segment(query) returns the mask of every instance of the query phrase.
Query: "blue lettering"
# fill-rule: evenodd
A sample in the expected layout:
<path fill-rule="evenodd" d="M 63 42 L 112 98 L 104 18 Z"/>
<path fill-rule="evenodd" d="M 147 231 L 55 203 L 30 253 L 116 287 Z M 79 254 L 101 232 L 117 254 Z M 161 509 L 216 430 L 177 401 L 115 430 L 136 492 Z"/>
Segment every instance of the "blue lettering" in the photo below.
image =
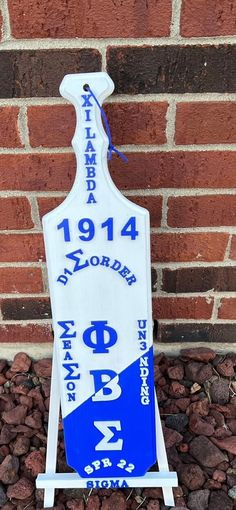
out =
<path fill-rule="evenodd" d="M 90 116 L 91 110 L 89 109 L 90 110 L 85 110 L 86 116 L 85 121 L 91 121 L 91 117 Z"/>
<path fill-rule="evenodd" d="M 75 393 L 69 393 L 67 394 L 68 398 L 68 402 L 73 401 L 75 401 Z"/>
<path fill-rule="evenodd" d="M 96 171 L 95 167 L 91 166 L 87 166 L 86 168 L 87 172 L 87 176 L 85 177 L 90 178 L 94 178 L 96 175 Z"/>
<path fill-rule="evenodd" d="M 96 152 L 94 147 L 91 141 L 88 141 L 87 144 L 85 151 L 86 153 L 89 152 Z"/>
<path fill-rule="evenodd" d="M 100 262 L 99 257 L 95 256 L 92 256 L 90 259 L 90 263 L 92 266 L 96 266 L 99 265 Z"/>
<path fill-rule="evenodd" d="M 127 282 L 129 286 L 136 282 L 137 280 L 135 276 L 133 275 L 127 278 L 126 279 Z"/>
<path fill-rule="evenodd" d="M 130 269 L 129 271 L 128 267 L 124 266 L 122 270 L 120 271 L 119 272 L 119 273 L 123 278 L 129 274 L 130 273 Z"/>
<path fill-rule="evenodd" d="M 78 271 L 88 266 L 89 264 L 90 263 L 86 260 L 87 261 L 83 264 L 80 264 L 80 257 L 76 256 L 77 253 L 82 254 L 83 254 L 83 251 L 80 249 L 79 249 L 67 254 L 66 253 L 66 257 L 74 261 L 75 261 L 75 263 L 73 271 L 74 272 Z"/>
<path fill-rule="evenodd" d="M 94 383 L 95 393 L 97 393 L 101 388 L 103 388 L 103 393 L 104 395 L 108 395 L 112 394 L 112 389 L 107 387 L 103 387 L 103 386 L 109 382 L 118 375 L 117 374 L 116 372 L 112 370 L 108 370 L 102 369 L 104 370 L 91 370 L 90 373 L 92 375 L 94 379 Z"/>
<path fill-rule="evenodd" d="M 83 340 L 86 346 L 93 349 L 93 353 L 109 353 L 109 348 L 113 346 L 117 341 L 117 337 L 118 339 L 117 333 L 114 328 L 107 325 L 109 321 L 91 321 L 92 326 L 86 329 L 83 334 Z"/>
<path fill-rule="evenodd" d="M 72 338 L 76 337 L 76 333 L 75 331 L 69 334 L 70 328 L 72 326 L 74 326 L 74 322 L 73 320 L 69 321 L 71 320 L 67 321 L 58 321 L 58 325 L 62 327 L 64 331 L 63 332 L 60 337 L 61 338 Z"/>
<path fill-rule="evenodd" d="M 146 331 L 138 331 L 139 337 L 138 335 L 138 340 L 145 339 L 146 339 Z"/>
<path fill-rule="evenodd" d="M 91 165 L 95 165 L 97 164 L 96 159 L 96 154 L 84 154 L 85 158 L 85 165 L 87 166 Z"/>
<path fill-rule="evenodd" d="M 73 360 L 73 359 L 69 352 L 67 351 L 64 358 L 64 361 L 69 361 L 67 360 L 71 361 Z"/>
<path fill-rule="evenodd" d="M 71 349 L 71 340 L 63 340 L 63 348 L 64 350 Z"/>
<path fill-rule="evenodd" d="M 60 275 L 57 279 L 57 281 L 63 284 L 64 285 L 66 285 L 68 281 L 68 278 L 66 276 L 62 275 Z"/>
<path fill-rule="evenodd" d="M 93 96 L 90 94 L 86 94 L 88 95 L 82 95 L 83 100 L 84 98 L 84 104 L 83 102 L 82 107 L 91 107 L 93 106 L 91 102 L 90 103 L 90 98 Z"/>
<path fill-rule="evenodd" d="M 96 187 L 96 182 L 94 180 L 90 179 L 91 180 L 86 180 L 87 186 L 87 191 L 91 191 L 95 189 Z"/>
<path fill-rule="evenodd" d="M 88 199 L 86 203 L 88 204 L 93 203 L 97 203 L 93 194 L 94 193 L 90 193 Z"/>
<path fill-rule="evenodd" d="M 145 329 L 147 326 L 147 320 L 138 320 L 138 327 L 141 329 Z"/>
<path fill-rule="evenodd" d="M 96 138 L 96 137 L 95 133 L 91 134 L 91 127 L 85 127 L 86 135 L 86 139 L 92 139 Z"/>
<path fill-rule="evenodd" d="M 119 480 L 111 480 L 110 483 L 110 487 L 113 488 L 119 488 Z"/>
<path fill-rule="evenodd" d="M 68 373 L 64 378 L 64 380 L 75 380 L 80 379 L 80 374 L 74 375 L 75 368 L 79 369 L 79 364 L 77 363 L 68 363 L 66 364 L 62 364 L 62 365 L 68 372 Z M 72 388 L 67 388 L 70 389 Z M 73 387 L 72 389 L 74 389 Z"/>
<path fill-rule="evenodd" d="M 107 267 L 109 267 L 110 257 L 102 256 L 101 265 Z"/>

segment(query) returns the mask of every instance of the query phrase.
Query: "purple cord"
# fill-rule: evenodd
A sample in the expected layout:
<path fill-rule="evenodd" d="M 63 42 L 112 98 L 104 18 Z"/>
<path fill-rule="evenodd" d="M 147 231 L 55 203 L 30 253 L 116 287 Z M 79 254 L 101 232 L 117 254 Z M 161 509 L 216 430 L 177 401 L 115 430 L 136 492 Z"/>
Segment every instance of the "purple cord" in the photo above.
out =
<path fill-rule="evenodd" d="M 112 156 L 112 152 L 115 152 L 123 161 L 128 162 L 128 158 L 114 146 L 112 142 L 111 133 L 107 117 L 105 112 L 95 95 L 92 91 L 88 85 L 85 89 L 90 92 L 90 93 L 100 110 L 104 124 L 106 133 L 108 137 L 109 142 L 108 149 L 108 160 L 111 160 Z"/>

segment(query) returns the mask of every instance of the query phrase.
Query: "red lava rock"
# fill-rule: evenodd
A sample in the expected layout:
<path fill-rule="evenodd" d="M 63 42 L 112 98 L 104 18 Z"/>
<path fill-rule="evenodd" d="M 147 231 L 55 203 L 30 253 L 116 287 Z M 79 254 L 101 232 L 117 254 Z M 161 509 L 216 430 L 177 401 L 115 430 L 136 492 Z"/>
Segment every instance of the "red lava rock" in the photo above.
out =
<path fill-rule="evenodd" d="M 29 391 L 29 389 L 26 385 L 22 384 L 20 384 L 16 386 L 12 386 L 11 388 L 11 392 L 15 394 L 23 395 L 27 395 Z"/>
<path fill-rule="evenodd" d="M 208 508 L 208 503 L 209 499 L 210 491 L 206 489 L 201 489 L 203 490 L 198 490 L 193 492 L 189 494 L 188 501 L 188 505 L 190 509 L 191 510 L 207 510 Z"/>
<path fill-rule="evenodd" d="M 98 495 L 93 495 L 89 497 L 87 501 L 86 510 L 100 510 L 100 501 Z"/>
<path fill-rule="evenodd" d="M 181 481 L 188 489 L 192 490 L 196 490 L 200 489 L 203 485 L 205 481 L 205 477 L 203 472 L 201 468 L 196 464 L 183 464 L 178 474 Z"/>
<path fill-rule="evenodd" d="M 182 380 L 184 376 L 184 370 L 183 365 L 179 364 L 176 364 L 176 365 L 168 367 L 167 372 L 169 378 L 171 379 L 178 380 Z"/>
<path fill-rule="evenodd" d="M 14 510 L 15 508 L 15 506 L 11 503 L 9 502 L 7 503 L 3 506 L 1 510 Z"/>
<path fill-rule="evenodd" d="M 26 395 L 20 395 L 19 400 L 21 404 L 26 406 L 27 407 L 29 408 L 27 409 L 32 409 L 33 405 L 33 399 L 30 397 Z"/>
<path fill-rule="evenodd" d="M 167 397 L 163 390 L 158 386 L 156 388 L 157 399 L 159 403 L 162 402 L 166 401 L 167 399 Z"/>
<path fill-rule="evenodd" d="M 160 365 L 154 364 L 154 380 L 155 382 L 159 381 L 162 376 L 162 373 L 159 366 Z"/>
<path fill-rule="evenodd" d="M 189 423 L 189 427 L 192 432 L 199 435 L 210 436 L 214 433 L 214 427 L 209 423 L 208 423 L 201 418 L 201 416 L 194 413 L 190 415 Z"/>
<path fill-rule="evenodd" d="M 213 372 L 212 368 L 210 364 L 200 363 L 193 361 L 185 365 L 185 371 L 187 379 L 197 383 L 202 384 L 208 380 L 212 377 Z"/>
<path fill-rule="evenodd" d="M 0 374 L 0 384 L 1 386 L 5 384 L 7 380 L 3 374 Z"/>
<path fill-rule="evenodd" d="M 231 419 L 227 421 L 227 426 L 228 426 L 232 433 L 236 435 L 236 419 Z"/>
<path fill-rule="evenodd" d="M 10 443 L 12 439 L 13 439 L 17 436 L 17 432 L 13 429 L 12 430 L 12 426 L 5 424 L 4 424 L 1 430 L 0 437 L 0 445 L 5 445 Z"/>
<path fill-rule="evenodd" d="M 222 450 L 226 450 L 226 451 L 236 455 L 236 436 L 233 436 L 223 439 L 220 440 L 215 438 L 212 438 L 212 442 L 216 445 Z"/>
<path fill-rule="evenodd" d="M 195 438 L 194 438 L 190 444 L 190 454 L 202 465 L 208 467 L 215 467 L 219 464 L 227 459 L 225 455 L 205 436 L 200 436 Z"/>
<path fill-rule="evenodd" d="M 4 369 L 7 368 L 8 364 L 7 360 L 0 360 L 0 373 L 3 372 Z"/>
<path fill-rule="evenodd" d="M 45 468 L 45 457 L 41 451 L 32 451 L 27 457 L 25 461 L 25 466 L 26 464 L 27 469 L 29 469 L 33 476 L 37 476 L 40 473 L 44 472 Z"/>
<path fill-rule="evenodd" d="M 152 498 L 156 498 L 163 499 L 163 496 L 162 489 L 158 487 L 159 488 L 153 487 L 155 488 L 145 488 L 142 493 L 143 497 Z"/>
<path fill-rule="evenodd" d="M 25 353 L 24 352 L 20 352 L 15 355 L 11 368 L 11 371 L 14 372 L 28 372 L 28 371 L 30 368 L 31 364 L 31 360 L 29 356 Z"/>
<path fill-rule="evenodd" d="M 185 396 L 187 392 L 185 386 L 184 386 L 178 382 L 177 381 L 173 381 L 170 385 L 169 389 L 169 393 L 172 397 L 176 397 L 176 398 Z"/>
<path fill-rule="evenodd" d="M 19 405 L 8 411 L 3 412 L 2 417 L 3 420 L 8 424 L 19 424 L 24 423 L 25 418 L 27 413 L 27 407 L 22 405 Z"/>
<path fill-rule="evenodd" d="M 208 510 L 233 510 L 233 502 L 223 490 L 219 490 L 217 491 L 212 491 L 210 497 Z"/>
<path fill-rule="evenodd" d="M 232 419 L 236 418 L 236 411 L 235 407 L 230 404 L 224 405 L 215 404 L 211 404 L 210 407 L 210 408 L 218 411 L 223 414 L 225 418 L 232 418 Z"/>
<path fill-rule="evenodd" d="M 207 398 L 191 403 L 189 407 L 189 413 L 195 413 L 201 416 L 207 416 L 209 412 L 209 403 Z"/>
<path fill-rule="evenodd" d="M 113 509 L 120 510 L 126 510 L 126 502 L 124 494 L 118 491 L 117 492 L 113 492 L 111 496 L 103 501 L 102 506 L 102 510 L 115 510 Z"/>
<path fill-rule="evenodd" d="M 46 398 L 50 396 L 50 390 L 51 384 L 50 380 L 47 379 L 46 381 L 42 383 L 42 390 L 44 394 L 44 395 Z"/>
<path fill-rule="evenodd" d="M 0 466 L 0 480 L 5 484 L 10 484 L 15 483 L 18 479 L 19 461 L 17 457 L 12 455 L 7 455 L 7 456 L 3 461 Z"/>
<path fill-rule="evenodd" d="M 25 425 L 16 425 L 18 426 L 14 427 L 14 431 L 18 433 L 22 433 L 27 437 L 31 438 L 35 433 L 35 430 L 33 430 Z"/>
<path fill-rule="evenodd" d="M 217 365 L 216 367 L 219 374 L 225 377 L 232 377 L 235 375 L 234 368 L 234 364 L 232 360 L 230 359 L 225 359 L 224 361 L 218 364 Z"/>
<path fill-rule="evenodd" d="M 147 510 L 160 510 L 160 505 L 158 500 L 153 500 L 153 499 L 149 501 L 147 505 Z M 125 506 L 124 508 L 126 508 Z"/>
<path fill-rule="evenodd" d="M 223 405 L 229 402 L 229 382 L 226 380 L 221 378 L 216 380 L 212 383 L 210 390 L 211 397 L 213 402 L 218 404 Z"/>
<path fill-rule="evenodd" d="M 203 347 L 198 347 L 200 348 L 196 348 L 182 349 L 180 352 L 181 357 L 196 361 L 204 362 L 208 363 L 210 361 L 214 360 L 216 356 L 215 352 L 209 348 Z"/>
<path fill-rule="evenodd" d="M 190 398 L 186 397 L 187 398 L 180 398 L 175 402 L 178 409 L 180 409 L 180 411 L 185 412 L 190 404 Z"/>
<path fill-rule="evenodd" d="M 185 453 L 189 451 L 189 445 L 186 443 L 182 443 L 178 445 L 178 450 L 183 453 Z"/>
<path fill-rule="evenodd" d="M 68 510 L 84 510 L 84 502 L 81 498 L 81 500 L 75 500 L 67 501 L 67 506 Z"/>
<path fill-rule="evenodd" d="M 224 416 L 219 412 L 213 409 L 210 409 L 210 413 L 209 414 L 214 417 L 215 421 L 217 426 L 220 427 L 224 426 L 225 422 Z"/>
<path fill-rule="evenodd" d="M 28 415 L 25 419 L 25 424 L 30 427 L 34 429 L 38 429 L 42 427 L 42 420 L 41 413 L 38 411 L 34 411 L 32 414 Z"/>
<path fill-rule="evenodd" d="M 31 496 L 33 494 L 35 487 L 33 483 L 28 479 L 24 477 L 21 477 L 17 482 L 12 485 L 9 486 L 7 491 L 7 495 L 10 499 L 15 498 L 20 500 L 24 500 Z"/>
<path fill-rule="evenodd" d="M 34 363 L 34 368 L 35 372 L 38 377 L 50 377 L 51 375 L 52 360 L 50 358 L 46 358 L 44 359 L 37 361 L 39 362 Z"/>
<path fill-rule="evenodd" d="M 3 458 L 7 456 L 10 452 L 9 447 L 6 445 L 2 445 L 0 448 L 0 455 L 4 457 Z"/>
<path fill-rule="evenodd" d="M 166 448 L 169 448 L 173 446 L 182 442 L 183 438 L 183 437 L 180 433 L 175 430 L 169 429 L 171 428 L 164 427 L 163 433 L 164 431 L 164 436 L 165 440 Z"/>
<path fill-rule="evenodd" d="M 13 450 L 13 454 L 17 456 L 18 456 L 26 454 L 29 450 L 30 446 L 30 440 L 28 437 L 22 436 L 18 436 L 14 444 Z"/>
<path fill-rule="evenodd" d="M 205 489 L 214 490 L 216 490 L 221 489 L 222 485 L 219 481 L 216 481 L 212 479 L 208 479 L 204 486 Z"/>
<path fill-rule="evenodd" d="M 224 427 L 220 427 L 215 430 L 213 436 L 214 437 L 218 439 L 224 439 L 224 438 L 232 436 L 232 432 L 226 427 L 228 426 L 222 426 Z"/>
<path fill-rule="evenodd" d="M 226 480 L 226 476 L 225 472 L 218 469 L 214 471 L 212 476 L 213 478 L 213 480 L 215 480 L 221 483 L 222 483 Z"/>

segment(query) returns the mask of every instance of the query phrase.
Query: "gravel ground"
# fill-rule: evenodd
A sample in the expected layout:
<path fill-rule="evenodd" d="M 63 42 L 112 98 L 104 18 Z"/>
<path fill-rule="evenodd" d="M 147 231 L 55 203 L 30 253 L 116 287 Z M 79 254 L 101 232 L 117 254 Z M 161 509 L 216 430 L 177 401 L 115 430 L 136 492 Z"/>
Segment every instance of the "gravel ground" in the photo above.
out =
<path fill-rule="evenodd" d="M 155 379 L 170 468 L 178 471 L 179 487 L 174 489 L 176 505 L 176 510 L 236 510 L 236 353 L 229 353 L 225 356 L 219 355 L 209 348 L 202 348 L 183 350 L 178 358 L 168 358 L 162 353 L 155 358 Z M 35 362 L 24 353 L 18 353 L 12 364 L 0 359 L 0 509 L 5 510 L 34 510 L 43 508 L 43 490 L 35 490 L 35 479 L 38 473 L 44 471 L 46 446 L 50 385 L 51 360 L 45 359 Z M 57 492 L 54 508 L 60 510 L 139 510 L 168 510 L 163 501 L 161 488 L 118 490 L 104 489 L 89 491 L 76 489 Z M 65 461 L 62 425 L 60 424 L 58 450 L 58 471 L 69 471 Z"/>

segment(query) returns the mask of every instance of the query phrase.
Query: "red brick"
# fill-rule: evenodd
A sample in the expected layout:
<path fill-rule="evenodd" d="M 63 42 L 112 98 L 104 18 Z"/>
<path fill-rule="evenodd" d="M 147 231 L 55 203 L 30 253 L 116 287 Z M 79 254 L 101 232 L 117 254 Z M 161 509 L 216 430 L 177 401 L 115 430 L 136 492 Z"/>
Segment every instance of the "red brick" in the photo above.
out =
<path fill-rule="evenodd" d="M 162 262 L 172 262 L 179 261 L 177 262 L 199 261 L 197 262 L 206 261 L 222 261 L 224 258 L 229 236 L 224 233 L 190 233 L 186 234 L 178 233 L 170 233 L 166 234 L 152 234 L 152 260 Z"/>
<path fill-rule="evenodd" d="M 75 159 L 74 154 L 22 154 L 0 155 L 0 188 L 3 190 L 34 190 L 38 191 L 63 190 L 68 190 L 71 188 L 75 174 Z"/>
<path fill-rule="evenodd" d="M 232 238 L 231 242 L 230 257 L 231 259 L 236 260 L 236 235 L 233 235 Z"/>
<path fill-rule="evenodd" d="M 52 342 L 53 339 L 50 325 L 46 324 L 41 325 L 35 324 L 0 324 L 0 343 L 36 343 L 43 343 Z"/>
<path fill-rule="evenodd" d="M 106 110 L 108 117 L 112 135 L 113 143 L 118 145 L 133 144 L 164 144 L 166 141 L 166 115 L 168 106 L 168 102 L 156 103 L 152 102 L 150 103 L 116 103 L 106 105 Z"/>
<path fill-rule="evenodd" d="M 234 226 L 236 223 L 236 195 L 205 195 L 203 196 L 191 196 L 171 197 L 168 201 L 168 225 L 172 227 L 190 227 L 213 226 Z"/>
<path fill-rule="evenodd" d="M 34 227 L 34 225 L 31 216 L 31 207 L 29 202 L 26 197 L 5 197 L 0 199 L 0 230 L 13 229 L 29 229 Z"/>
<path fill-rule="evenodd" d="M 44 291 L 41 268 L 29 267 L 0 267 L 0 293 L 39 293 Z"/>
<path fill-rule="evenodd" d="M 40 217 L 41 218 L 46 214 L 61 204 L 65 197 L 54 197 L 50 196 L 48 197 L 39 197 L 38 200 L 37 198 Z"/>
<path fill-rule="evenodd" d="M 194 103 L 181 103 L 177 105 L 176 116 L 176 129 L 175 140 L 176 144 L 203 144 L 236 143 L 236 102 L 213 102 L 209 103 L 205 102 L 201 103 L 196 102 Z"/>
<path fill-rule="evenodd" d="M 33 297 L 27 298 L 22 298 L 18 297 L 16 298 L 13 297 L 9 298 L 1 299 L 1 308 L 2 316 L 3 320 L 32 320 L 47 319 L 51 318 L 51 311 L 49 299 L 44 297 L 42 298 L 37 298 Z"/>
<path fill-rule="evenodd" d="M 151 227 L 159 227 L 161 223 L 162 213 L 162 197 L 160 196 L 128 196 L 127 198 L 133 202 L 149 210 L 150 216 L 150 221 Z"/>
<path fill-rule="evenodd" d="M 117 145 L 128 144 L 162 144 L 166 142 L 165 127 L 166 129 L 166 115 L 168 103 L 119 103 L 106 104 L 105 109 L 107 114 L 112 135 L 113 143 Z M 28 108 L 28 124 L 29 128 L 30 142 L 33 147 L 66 147 L 71 145 L 71 141 L 75 131 L 75 115 L 74 108 L 68 105 L 51 105 L 47 106 L 32 106 Z M 42 131 L 42 125 L 47 125 L 47 129 Z"/>
<path fill-rule="evenodd" d="M 45 259 L 44 250 L 43 240 L 42 235 L 38 234 L 0 234 L 0 262 L 28 262 L 44 260 Z"/>
<path fill-rule="evenodd" d="M 204 298 L 181 298 L 160 297 L 158 298 L 153 298 L 153 317 L 157 319 L 197 319 L 210 319 L 211 317 L 213 306 L 213 299 L 208 300 Z"/>
<path fill-rule="evenodd" d="M 19 4 L 18 0 L 8 0 L 12 33 L 14 38 L 58 38 L 89 37 L 93 38 L 116 37 L 156 37 L 169 35 L 171 16 L 171 0 L 151 0 L 148 2 L 134 2 L 130 0 L 123 2 L 111 2 L 108 0 L 91 0 L 89 3 L 85 0 L 70 0 L 70 2 L 63 0 L 41 0 L 41 2 L 36 2 L 33 0 L 22 0 Z"/>
<path fill-rule="evenodd" d="M 4 107 L 0 107 L 0 146 L 6 148 L 10 148 L 23 147 L 18 128 L 18 123 L 19 107 L 6 106 Z"/>
<path fill-rule="evenodd" d="M 193 152 L 187 151 L 179 151 L 175 152 L 141 153 L 128 153 L 128 162 L 124 167 L 122 162 L 117 158 L 114 157 L 110 165 L 112 172 L 112 176 L 118 188 L 123 189 L 167 188 L 225 188 L 236 187 L 236 152 L 222 151 Z"/>
<path fill-rule="evenodd" d="M 220 303 L 220 307 L 218 311 L 218 318 L 221 319 L 235 320 L 236 318 L 236 298 L 222 298 Z"/>
<path fill-rule="evenodd" d="M 129 200 L 149 210 L 150 214 L 150 222 L 152 227 L 159 227 L 161 222 L 162 210 L 162 196 L 127 196 L 128 200 Z M 64 199 L 63 197 L 39 197 L 38 200 L 39 211 L 41 218 L 45 214 L 57 207 Z"/>
<path fill-rule="evenodd" d="M 3 33 L 3 19 L 1 11 L 0 13 L 0 40 L 2 39 Z"/>
<path fill-rule="evenodd" d="M 41 146 L 46 147 L 69 147 L 75 131 L 75 112 L 74 107 L 67 105 L 48 105 L 46 106 L 32 106 L 28 108 L 28 124 L 30 141 L 31 147 L 37 147 Z M 42 125 L 46 125 L 48 129 L 42 129 Z"/>
<path fill-rule="evenodd" d="M 174 152 L 140 153 L 128 153 L 128 163 L 124 163 L 115 155 L 109 165 L 111 169 L 111 174 L 118 188 L 123 189 L 168 188 L 236 188 L 236 152 L 222 151 L 192 152 L 178 151 Z M 75 159 L 74 154 L 49 154 L 40 153 L 36 154 L 22 154 L 18 155 L 12 154 L 0 154 L 0 189 L 5 190 L 66 191 L 72 187 L 75 174 Z"/>
<path fill-rule="evenodd" d="M 235 29 L 236 7 L 234 0 L 183 0 L 181 18 L 181 35 L 187 37 L 208 36 L 235 35 Z"/>

